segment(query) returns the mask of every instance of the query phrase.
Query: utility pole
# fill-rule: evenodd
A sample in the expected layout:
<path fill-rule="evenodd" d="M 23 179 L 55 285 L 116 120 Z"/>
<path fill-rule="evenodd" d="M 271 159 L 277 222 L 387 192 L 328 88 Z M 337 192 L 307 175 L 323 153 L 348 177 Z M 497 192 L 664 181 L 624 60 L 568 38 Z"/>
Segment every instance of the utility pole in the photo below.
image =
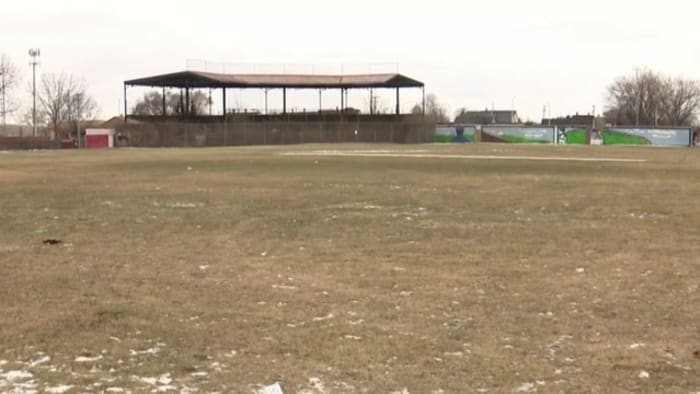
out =
<path fill-rule="evenodd" d="M 29 49 L 29 55 L 31 58 L 30 66 L 32 66 L 32 73 L 33 77 L 32 81 L 33 101 L 32 123 L 33 129 L 33 135 L 35 138 L 37 134 L 36 99 L 36 66 L 39 64 L 38 59 L 40 56 L 40 49 Z"/>
<path fill-rule="evenodd" d="M 5 77 L 6 79 L 5 73 L 3 73 L 1 69 L 0 71 L 0 75 L 1 79 L 0 86 L 2 89 L 2 123 L 3 129 L 6 125 L 6 92 Z"/>
<path fill-rule="evenodd" d="M 78 92 L 75 98 L 75 104 L 77 108 L 75 109 L 76 121 L 77 148 L 80 149 L 82 144 L 81 143 L 80 116 L 81 118 L 83 97 L 82 93 Z"/>

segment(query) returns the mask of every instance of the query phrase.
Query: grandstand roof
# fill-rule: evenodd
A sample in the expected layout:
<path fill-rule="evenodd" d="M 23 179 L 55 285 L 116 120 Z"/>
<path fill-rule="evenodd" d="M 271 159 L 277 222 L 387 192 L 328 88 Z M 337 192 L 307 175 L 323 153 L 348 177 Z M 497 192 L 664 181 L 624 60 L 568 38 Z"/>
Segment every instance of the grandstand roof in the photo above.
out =
<path fill-rule="evenodd" d="M 282 88 L 315 89 L 371 88 L 397 88 L 424 87 L 424 83 L 399 74 L 330 75 L 292 74 L 227 74 L 192 71 L 184 71 L 153 76 L 125 81 L 124 85 L 133 86 L 168 87 L 179 88 Z"/>

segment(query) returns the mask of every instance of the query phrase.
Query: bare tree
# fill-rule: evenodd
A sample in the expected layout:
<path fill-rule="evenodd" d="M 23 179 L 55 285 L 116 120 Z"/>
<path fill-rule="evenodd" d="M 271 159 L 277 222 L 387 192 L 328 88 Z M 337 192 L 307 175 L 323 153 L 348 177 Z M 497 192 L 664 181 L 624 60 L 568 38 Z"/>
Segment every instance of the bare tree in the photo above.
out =
<path fill-rule="evenodd" d="M 33 109 L 30 105 L 30 107 L 24 108 L 20 114 L 20 120 L 22 124 L 30 126 L 34 126 L 33 122 L 34 118 L 33 113 Z M 42 127 L 47 125 L 48 119 L 46 112 L 41 108 L 37 108 L 36 121 L 37 127 Z"/>
<path fill-rule="evenodd" d="M 454 121 L 457 123 L 461 122 L 466 118 L 468 111 L 469 110 L 465 107 L 461 107 L 455 112 L 455 116 Z"/>
<path fill-rule="evenodd" d="M 438 102 L 437 96 L 434 94 L 428 94 L 425 98 L 425 116 L 430 119 L 436 122 L 448 122 L 449 118 L 447 114 L 447 109 L 442 104 Z"/>
<path fill-rule="evenodd" d="M 666 80 L 666 89 L 662 104 L 662 114 L 665 124 L 674 126 L 691 125 L 695 122 L 697 113 L 700 106 L 700 84 L 694 80 L 685 80 L 680 78 Z"/>
<path fill-rule="evenodd" d="M 0 54 L 0 115 L 2 118 L 2 124 L 5 125 L 7 121 L 7 115 L 15 112 L 19 107 L 18 103 L 11 96 L 13 91 L 20 82 L 20 78 L 19 71 L 8 56 L 4 54 Z"/>
<path fill-rule="evenodd" d="M 693 123 L 700 108 L 700 86 L 697 81 L 666 77 L 662 75 L 646 69 L 638 69 L 633 76 L 625 76 L 617 79 L 608 87 L 608 102 L 606 114 L 607 121 L 621 125 L 663 125 L 670 126 L 689 125 Z"/>
<path fill-rule="evenodd" d="M 389 109 L 385 104 L 384 100 L 373 92 L 370 94 L 369 101 L 366 101 L 370 114 L 378 115 L 380 114 L 384 114 L 388 113 Z"/>
<path fill-rule="evenodd" d="M 134 115 L 141 115 L 156 116 L 163 115 L 163 95 L 157 91 L 150 92 L 147 92 L 136 104 L 132 111 Z M 166 115 L 172 115 L 171 111 L 172 107 L 166 101 Z"/>
<path fill-rule="evenodd" d="M 83 120 L 92 118 L 95 115 L 97 108 L 95 101 L 87 92 L 87 85 L 85 81 L 77 78 L 72 75 L 63 73 L 59 74 L 45 74 L 42 79 L 38 94 L 41 107 L 41 111 L 45 113 L 50 125 L 56 134 L 63 136 L 70 134 L 72 130 L 76 129 L 79 122 Z"/>
<path fill-rule="evenodd" d="M 208 94 L 201 91 L 191 91 L 189 97 L 189 109 L 185 112 L 184 107 L 186 106 L 185 99 L 180 93 L 175 93 L 170 91 L 166 91 L 165 96 L 165 104 L 166 116 L 180 115 L 186 112 L 189 115 L 203 115 L 208 113 L 211 102 Z M 137 103 L 132 111 L 134 115 L 163 116 L 163 96 L 161 92 L 153 91 L 145 94 Z"/>

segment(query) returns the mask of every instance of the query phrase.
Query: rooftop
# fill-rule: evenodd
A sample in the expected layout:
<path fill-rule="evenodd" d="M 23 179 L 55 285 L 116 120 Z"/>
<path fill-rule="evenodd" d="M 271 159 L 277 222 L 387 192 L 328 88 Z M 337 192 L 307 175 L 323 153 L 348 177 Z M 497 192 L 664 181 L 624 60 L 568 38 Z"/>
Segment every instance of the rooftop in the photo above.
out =
<path fill-rule="evenodd" d="M 179 72 L 129 80 L 123 83 L 128 86 L 139 86 L 185 88 L 296 88 L 301 89 L 388 88 L 424 87 L 424 83 L 405 76 L 401 74 L 378 74 L 344 75 L 280 74 L 227 74 L 191 71 Z"/>

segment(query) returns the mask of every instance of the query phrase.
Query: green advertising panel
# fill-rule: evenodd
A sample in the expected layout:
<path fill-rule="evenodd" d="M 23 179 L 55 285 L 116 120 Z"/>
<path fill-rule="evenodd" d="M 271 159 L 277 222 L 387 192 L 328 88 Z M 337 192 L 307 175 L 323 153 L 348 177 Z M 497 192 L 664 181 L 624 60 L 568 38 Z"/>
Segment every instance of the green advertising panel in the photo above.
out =
<path fill-rule="evenodd" d="M 437 125 L 433 138 L 433 142 L 448 143 L 473 143 L 475 139 L 476 126 L 472 125 L 467 125 L 456 124 L 452 125 Z"/>
<path fill-rule="evenodd" d="M 599 133 L 603 145 L 642 145 L 665 146 L 691 146 L 691 130 L 688 128 L 647 128 L 625 127 L 615 127 L 606 129 Z M 580 128 L 567 128 L 565 131 L 565 138 L 563 142 L 567 144 L 587 144 L 587 130 Z"/>
<path fill-rule="evenodd" d="M 489 142 L 522 143 L 528 143 L 551 144 L 555 142 L 555 128 L 547 126 L 535 126 L 535 127 L 511 125 L 491 125 L 482 127 L 482 142 Z"/>

